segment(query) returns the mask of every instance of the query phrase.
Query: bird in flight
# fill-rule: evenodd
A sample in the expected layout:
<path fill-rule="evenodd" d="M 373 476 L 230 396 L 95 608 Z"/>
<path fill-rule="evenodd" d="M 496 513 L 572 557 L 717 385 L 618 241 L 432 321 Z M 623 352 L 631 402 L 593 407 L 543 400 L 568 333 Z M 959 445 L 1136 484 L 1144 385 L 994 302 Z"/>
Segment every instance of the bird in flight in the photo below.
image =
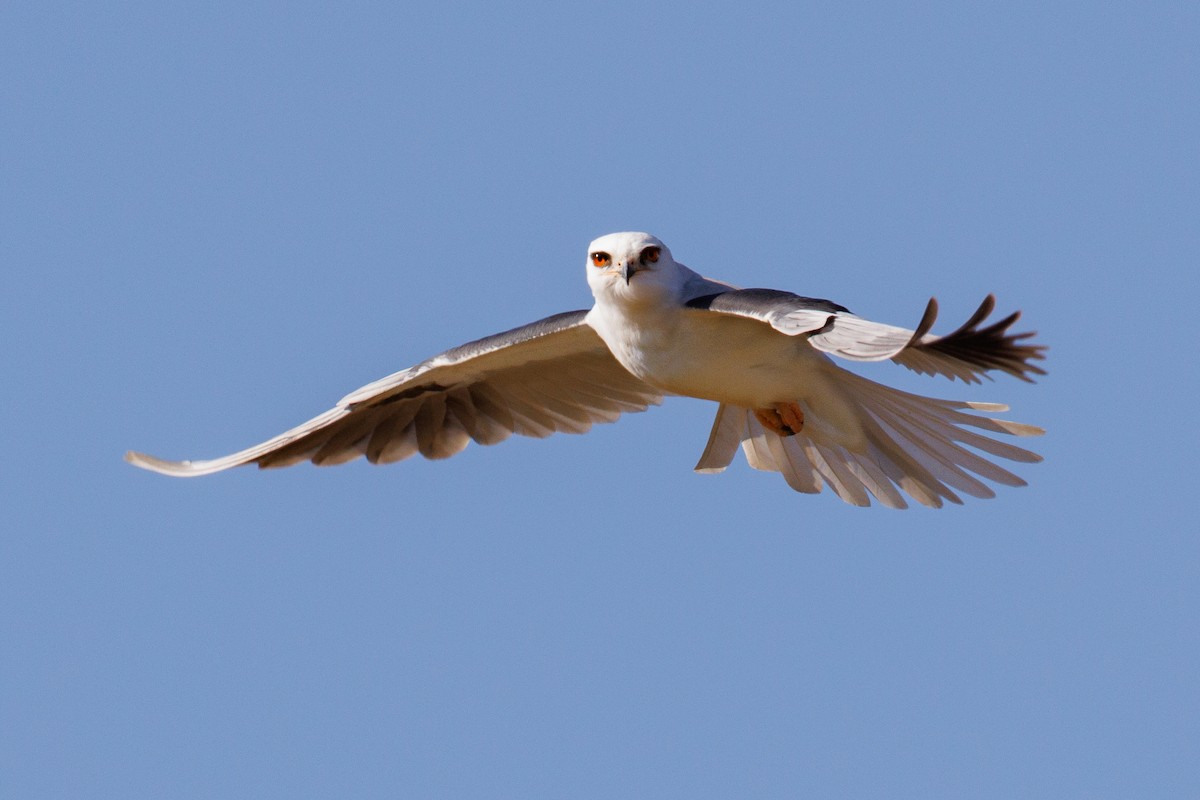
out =
<path fill-rule="evenodd" d="M 751 467 L 781 473 L 791 489 L 816 494 L 826 485 L 846 503 L 906 508 L 905 495 L 929 507 L 962 502 L 959 493 L 985 499 L 995 492 L 979 478 L 1014 487 L 1026 483 L 988 457 L 1037 463 L 1039 455 L 984 434 L 1040 435 L 1042 428 L 979 414 L 1007 411 L 1001 404 L 933 399 L 893 389 L 841 368 L 829 356 L 858 362 L 891 360 L 916 372 L 975 382 L 994 369 L 1030 382 L 1045 347 L 1027 342 L 1033 333 L 1008 333 L 1019 311 L 983 327 L 995 304 L 990 294 L 967 322 L 949 335 L 931 335 L 938 305 L 931 299 L 915 331 L 866 320 L 831 302 L 768 289 L 743 289 L 701 276 L 675 260 L 665 244 L 649 233 L 623 232 L 597 238 L 589 246 L 585 270 L 595 301 L 591 309 L 562 313 L 457 347 L 349 393 L 328 411 L 261 444 L 218 459 L 173 462 L 130 451 L 125 459 L 138 467 L 173 476 L 201 476 L 252 463 L 262 468 L 289 466 L 303 461 L 332 466 L 364 456 L 372 463 L 393 463 L 417 454 L 440 460 L 461 452 L 470 441 L 492 446 L 514 433 L 541 438 L 556 432 L 580 433 L 678 394 L 719 403 L 708 442 L 694 470 L 704 473 L 723 472 L 741 447 Z"/>

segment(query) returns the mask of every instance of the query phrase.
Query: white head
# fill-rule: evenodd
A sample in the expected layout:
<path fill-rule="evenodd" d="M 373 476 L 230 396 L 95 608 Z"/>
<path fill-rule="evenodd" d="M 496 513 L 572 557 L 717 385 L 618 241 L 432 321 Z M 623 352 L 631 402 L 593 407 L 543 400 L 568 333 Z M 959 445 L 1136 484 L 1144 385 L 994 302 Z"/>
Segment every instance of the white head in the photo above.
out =
<path fill-rule="evenodd" d="M 656 236 L 641 232 L 621 232 L 606 235 L 592 241 L 588 247 L 587 278 L 594 297 L 625 303 L 661 302 L 681 290 L 679 270 L 669 249 Z"/>

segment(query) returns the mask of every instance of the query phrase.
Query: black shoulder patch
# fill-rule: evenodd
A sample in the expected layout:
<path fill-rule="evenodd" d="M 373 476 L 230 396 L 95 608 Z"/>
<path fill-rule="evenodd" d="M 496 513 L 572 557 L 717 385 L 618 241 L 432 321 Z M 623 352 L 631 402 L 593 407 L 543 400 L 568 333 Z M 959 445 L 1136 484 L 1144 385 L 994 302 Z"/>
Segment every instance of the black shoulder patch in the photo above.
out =
<path fill-rule="evenodd" d="M 479 352 L 487 352 L 534 339 L 573 327 L 581 323 L 589 311 L 577 310 L 553 315 L 531 323 L 465 343 L 444 352 L 435 357 L 453 360 L 469 357 Z"/>
<path fill-rule="evenodd" d="M 851 313 L 845 307 L 827 300 L 801 296 L 786 291 L 758 288 L 734 290 L 696 298 L 687 302 L 686 306 L 690 308 L 764 317 L 777 312 L 786 312 L 800 309 L 821 311 L 828 313 Z"/>

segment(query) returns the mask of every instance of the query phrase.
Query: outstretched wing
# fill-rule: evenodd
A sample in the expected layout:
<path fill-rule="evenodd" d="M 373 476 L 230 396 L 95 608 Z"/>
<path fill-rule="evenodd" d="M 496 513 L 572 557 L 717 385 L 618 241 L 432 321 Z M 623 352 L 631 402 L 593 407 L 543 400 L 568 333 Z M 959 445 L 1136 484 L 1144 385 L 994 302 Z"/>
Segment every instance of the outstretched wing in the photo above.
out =
<path fill-rule="evenodd" d="M 350 393 L 329 411 L 266 442 L 225 457 L 203 461 L 168 461 L 130 451 L 125 459 L 139 467 L 174 476 L 199 476 L 254 462 L 262 468 L 287 466 L 308 460 L 318 465 L 340 464 L 364 455 L 373 463 L 391 463 L 419 453 L 433 460 L 457 455 L 472 440 L 484 445 L 496 444 L 514 433 L 541 438 L 556 432 L 584 433 L 596 422 L 613 422 L 623 412 L 641 411 L 661 401 L 662 394 L 629 373 L 616 361 L 598 335 L 584 321 L 587 312 L 574 310 L 457 347 Z"/>
<path fill-rule="evenodd" d="M 745 289 L 703 296 L 689 301 L 688 307 L 759 319 L 787 335 L 806 335 L 814 348 L 848 360 L 877 361 L 889 359 L 919 373 L 938 374 L 970 383 L 977 382 L 990 370 L 1000 370 L 1026 381 L 1032 381 L 1031 376 L 1046 373 L 1032 361 L 1043 359 L 1044 346 L 1026 342 L 1034 333 L 1009 333 L 1010 328 L 1020 316 L 1020 311 L 984 327 L 980 327 L 995 307 L 995 298 L 990 294 L 966 323 L 950 334 L 938 336 L 929 333 L 936 319 L 938 308 L 936 299 L 931 299 L 917 328 L 912 330 L 866 320 L 831 302 L 768 289 Z"/>

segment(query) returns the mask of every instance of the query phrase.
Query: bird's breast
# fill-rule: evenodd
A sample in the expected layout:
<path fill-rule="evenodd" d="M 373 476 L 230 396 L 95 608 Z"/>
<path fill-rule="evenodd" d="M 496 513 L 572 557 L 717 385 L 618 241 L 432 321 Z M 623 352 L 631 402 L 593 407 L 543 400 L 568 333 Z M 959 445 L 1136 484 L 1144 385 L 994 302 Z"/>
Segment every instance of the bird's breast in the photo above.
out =
<path fill-rule="evenodd" d="M 808 395 L 818 381 L 822 357 L 801 337 L 789 337 L 774 330 L 770 325 L 755 320 L 708 312 L 677 309 L 618 314 L 593 311 L 588 319 L 620 363 L 637 377 L 666 392 L 755 408 Z"/>

